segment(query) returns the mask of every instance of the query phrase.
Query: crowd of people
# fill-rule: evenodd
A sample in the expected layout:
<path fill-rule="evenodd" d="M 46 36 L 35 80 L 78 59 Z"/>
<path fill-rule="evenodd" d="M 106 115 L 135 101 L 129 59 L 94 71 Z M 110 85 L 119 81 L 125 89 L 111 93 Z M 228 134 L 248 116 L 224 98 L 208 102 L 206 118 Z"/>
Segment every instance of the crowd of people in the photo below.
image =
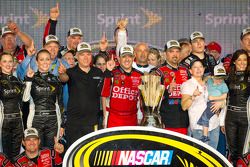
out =
<path fill-rule="evenodd" d="M 83 40 L 83 33 L 80 28 L 74 27 L 70 28 L 67 35 L 67 44 L 63 46 L 56 35 L 56 26 L 60 13 L 58 4 L 50 10 L 50 16 L 44 32 L 42 49 L 36 49 L 33 39 L 19 28 L 17 24 L 11 21 L 1 29 L 0 72 L 0 153 L 0 166 L 44 166 L 45 161 L 50 166 L 61 166 L 63 154 L 76 140 L 89 133 L 99 129 L 121 126 L 139 126 L 144 115 L 140 101 L 139 86 L 142 82 L 141 76 L 150 74 L 160 76 L 161 82 L 165 89 L 160 108 L 160 113 L 164 129 L 187 135 L 202 141 L 215 149 L 228 158 L 234 166 L 246 166 L 250 164 L 250 137 L 249 133 L 250 115 L 249 107 L 250 79 L 249 73 L 250 67 L 250 28 L 243 29 L 240 38 L 241 48 L 223 58 L 221 52 L 222 48 L 218 42 L 213 41 L 206 45 L 205 37 L 202 32 L 196 31 L 191 34 L 189 38 L 167 41 L 163 51 L 150 47 L 146 42 L 139 42 L 134 46 L 128 45 L 128 32 L 127 27 L 128 21 L 125 17 L 119 20 L 115 29 L 114 36 L 116 47 L 110 49 L 105 33 L 100 40 L 99 46 L 100 50 L 97 55 L 93 55 L 91 45 Z M 18 37 L 24 45 L 19 46 L 16 42 Z M 25 150 L 20 154 L 21 149 Z"/>

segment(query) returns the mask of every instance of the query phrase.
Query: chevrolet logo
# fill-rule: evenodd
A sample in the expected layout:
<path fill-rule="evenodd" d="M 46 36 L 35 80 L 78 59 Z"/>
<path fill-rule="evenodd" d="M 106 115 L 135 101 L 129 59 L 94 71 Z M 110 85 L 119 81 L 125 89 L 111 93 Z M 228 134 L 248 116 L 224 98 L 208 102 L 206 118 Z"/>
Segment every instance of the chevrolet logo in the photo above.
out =
<path fill-rule="evenodd" d="M 128 47 L 124 47 L 124 49 L 122 50 L 126 51 L 130 51 L 132 50 Z"/>
<path fill-rule="evenodd" d="M 170 45 L 178 45 L 177 42 L 173 41 L 172 42 L 171 40 Z"/>

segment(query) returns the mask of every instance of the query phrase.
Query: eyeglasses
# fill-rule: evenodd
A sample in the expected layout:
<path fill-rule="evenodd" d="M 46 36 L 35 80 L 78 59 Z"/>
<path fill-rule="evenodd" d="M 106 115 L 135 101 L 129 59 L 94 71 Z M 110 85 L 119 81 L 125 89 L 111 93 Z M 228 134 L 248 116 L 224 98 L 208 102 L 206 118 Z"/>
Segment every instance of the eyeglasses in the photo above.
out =
<path fill-rule="evenodd" d="M 105 66 L 107 64 L 105 63 L 96 63 L 97 66 Z"/>

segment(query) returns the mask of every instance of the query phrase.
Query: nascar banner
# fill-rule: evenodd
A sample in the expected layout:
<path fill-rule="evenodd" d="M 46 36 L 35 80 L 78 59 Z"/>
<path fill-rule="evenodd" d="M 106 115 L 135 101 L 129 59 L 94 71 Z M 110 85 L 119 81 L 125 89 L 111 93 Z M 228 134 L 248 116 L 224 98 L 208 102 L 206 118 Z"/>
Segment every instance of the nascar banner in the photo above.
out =
<path fill-rule="evenodd" d="M 63 167 L 84 166 L 82 167 L 99 166 L 166 166 L 189 167 L 201 167 L 205 166 L 214 167 L 231 167 L 231 165 L 224 156 L 211 147 L 193 138 L 177 133 L 161 129 L 148 127 L 118 127 L 114 128 L 110 128 L 97 131 L 89 134 L 76 141 L 66 152 L 63 163 Z"/>

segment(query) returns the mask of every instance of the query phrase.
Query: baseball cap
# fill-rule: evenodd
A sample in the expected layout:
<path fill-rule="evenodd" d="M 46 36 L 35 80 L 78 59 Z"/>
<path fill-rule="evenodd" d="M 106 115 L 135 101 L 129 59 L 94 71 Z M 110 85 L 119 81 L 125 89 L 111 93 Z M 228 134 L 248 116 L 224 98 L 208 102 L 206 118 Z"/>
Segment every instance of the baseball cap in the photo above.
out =
<path fill-rule="evenodd" d="M 195 40 L 193 39 L 200 38 L 205 39 L 202 33 L 198 31 L 193 32 L 190 36 L 190 41 Z"/>
<path fill-rule="evenodd" d="M 206 47 L 207 49 L 211 51 L 212 50 L 214 50 L 221 54 L 221 48 L 220 44 L 214 41 L 210 42 Z"/>
<path fill-rule="evenodd" d="M 39 138 L 38 131 L 34 128 L 27 128 L 24 132 L 24 138 L 30 137 L 34 137 Z"/>
<path fill-rule="evenodd" d="M 15 33 L 11 31 L 8 26 L 4 26 L 3 28 L 2 26 L 1 33 L 1 37 L 5 36 L 4 35 L 9 33 L 13 34 Z"/>
<path fill-rule="evenodd" d="M 45 45 L 51 42 L 56 42 L 59 46 L 60 44 L 58 37 L 54 35 L 47 35 L 45 38 Z"/>
<path fill-rule="evenodd" d="M 241 40 L 242 40 L 244 36 L 250 33 L 250 27 L 243 29 L 241 33 Z"/>
<path fill-rule="evenodd" d="M 221 64 L 219 64 L 215 66 L 214 69 L 214 76 L 219 77 L 225 77 L 227 75 L 226 72 L 226 71 L 223 65 Z"/>
<path fill-rule="evenodd" d="M 91 52 L 92 51 L 91 47 L 88 43 L 84 42 L 82 42 L 78 44 L 77 48 L 77 52 L 86 51 L 87 52 Z"/>
<path fill-rule="evenodd" d="M 185 44 L 190 44 L 190 40 L 187 38 L 180 38 L 182 39 L 178 39 L 178 41 L 180 45 Z"/>
<path fill-rule="evenodd" d="M 83 36 L 81 29 L 76 27 L 72 27 L 74 28 L 70 28 L 68 32 L 68 36 L 76 35 Z"/>
<path fill-rule="evenodd" d="M 66 53 L 70 53 L 74 56 L 75 55 L 75 51 L 71 49 L 71 50 L 66 49 L 66 50 L 61 51 L 62 58 Z"/>
<path fill-rule="evenodd" d="M 180 49 L 181 48 L 179 42 L 176 40 L 171 40 L 167 42 L 165 46 L 165 51 L 171 48 L 176 47 L 174 48 L 179 48 Z"/>
<path fill-rule="evenodd" d="M 131 55 L 132 57 L 134 54 L 133 55 L 134 51 L 134 50 L 132 46 L 130 45 L 125 45 L 120 48 L 119 56 Z"/>

